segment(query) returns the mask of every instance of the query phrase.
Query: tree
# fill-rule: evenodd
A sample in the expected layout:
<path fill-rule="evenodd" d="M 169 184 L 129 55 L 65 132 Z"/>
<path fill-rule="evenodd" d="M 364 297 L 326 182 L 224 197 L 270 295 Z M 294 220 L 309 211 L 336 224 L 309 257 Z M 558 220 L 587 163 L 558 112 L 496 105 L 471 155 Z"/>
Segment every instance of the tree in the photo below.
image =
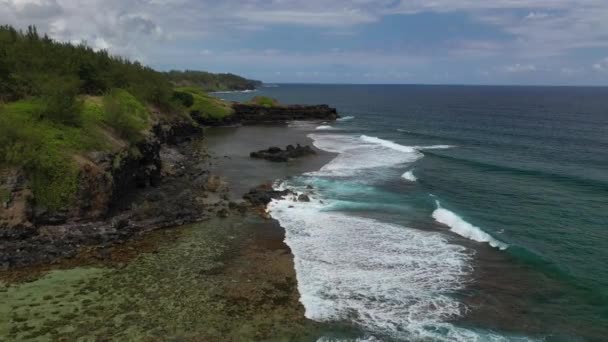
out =
<path fill-rule="evenodd" d="M 78 99 L 79 81 L 75 79 L 53 79 L 45 87 L 43 97 L 44 108 L 42 114 L 42 118 L 48 119 L 54 122 L 71 126 L 79 126 L 83 123 L 81 114 L 83 105 L 82 101 Z"/>

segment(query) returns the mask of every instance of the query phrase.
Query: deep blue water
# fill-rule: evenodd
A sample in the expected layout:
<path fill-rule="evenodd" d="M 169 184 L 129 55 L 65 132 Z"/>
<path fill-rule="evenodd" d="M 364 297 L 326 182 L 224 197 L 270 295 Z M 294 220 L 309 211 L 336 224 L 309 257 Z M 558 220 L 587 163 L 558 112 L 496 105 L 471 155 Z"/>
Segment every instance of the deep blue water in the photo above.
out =
<path fill-rule="evenodd" d="M 328 104 L 337 108 L 341 116 L 354 118 L 316 126 L 292 125 L 297 129 L 309 131 L 317 147 L 341 154 L 324 171 L 290 181 L 293 186 L 312 184 L 318 191 L 319 207 L 296 207 L 293 212 L 277 209 L 277 217 L 286 228 L 294 254 L 308 317 L 321 320 L 352 320 L 353 324 L 378 338 L 468 340 L 474 332 L 483 340 L 493 338 L 515 339 L 523 337 L 560 341 L 600 341 L 608 336 L 608 88 L 378 85 L 281 85 L 248 93 L 217 94 L 224 99 L 244 101 L 256 95 L 272 96 L 283 103 Z M 319 273 L 334 257 L 339 270 L 351 267 L 350 273 L 319 280 Z M 316 228 L 332 226 L 331 235 L 315 243 L 307 237 L 330 233 Z M 361 250 L 369 246 L 367 252 L 349 256 L 355 263 L 341 257 L 348 248 Z M 317 251 L 318 245 L 331 238 L 342 238 L 343 245 L 328 245 Z M 404 257 L 409 251 L 420 257 L 414 263 Z M 424 300 L 445 296 L 450 300 L 433 303 Z M 359 274 L 370 279 L 358 282 L 348 274 Z M 306 239 L 300 237 L 300 226 L 307 226 Z M 324 254 L 318 263 L 308 254 Z M 434 252 L 442 257 L 427 265 Z M 377 268 L 375 273 L 362 272 L 366 267 Z M 418 292 L 404 292 L 400 284 Z M 325 214 L 323 223 L 312 220 Z M 373 265 L 361 266 L 378 256 Z M 334 285 L 339 294 L 326 290 Z M 389 249 L 382 241 L 392 241 Z M 408 315 L 422 318 L 402 319 Z M 378 288 L 375 282 L 386 283 Z"/>

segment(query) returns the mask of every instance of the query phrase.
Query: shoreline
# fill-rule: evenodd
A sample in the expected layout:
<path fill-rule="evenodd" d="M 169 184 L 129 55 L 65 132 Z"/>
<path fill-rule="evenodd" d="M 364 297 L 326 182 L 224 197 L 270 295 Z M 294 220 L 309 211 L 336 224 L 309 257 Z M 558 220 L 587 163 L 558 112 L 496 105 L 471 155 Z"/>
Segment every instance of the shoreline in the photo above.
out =
<path fill-rule="evenodd" d="M 0 292 L 10 310 L 0 322 L 0 335 L 15 339 L 46 336 L 50 338 L 88 336 L 100 338 L 120 338 L 126 331 L 135 329 L 137 336 L 150 336 L 150 328 L 143 323 L 151 318 L 137 315 L 142 309 L 148 313 L 159 309 L 160 302 L 176 306 L 174 314 L 185 312 L 196 321 L 194 329 L 178 329 L 180 322 L 164 321 L 159 316 L 156 323 L 168 329 L 156 336 L 175 336 L 190 339 L 213 339 L 231 336 L 235 339 L 257 339 L 282 337 L 290 339 L 309 336 L 304 340 L 316 340 L 324 324 L 306 320 L 298 291 L 292 252 L 284 242 L 285 232 L 275 219 L 263 218 L 253 210 L 230 206 L 231 201 L 224 199 L 229 209 L 227 215 L 217 215 L 218 208 L 201 222 L 140 233 L 119 243 L 102 248 L 86 248 L 78 254 L 54 263 L 3 271 Z M 249 158 L 248 153 L 272 140 L 277 146 L 284 143 L 311 142 L 304 135 L 294 138 L 294 131 L 283 125 L 228 128 L 211 128 L 206 131 L 205 142 L 212 164 L 207 168 L 210 175 L 227 167 L 226 173 L 219 178 L 226 190 L 226 198 L 240 198 L 245 191 L 265 181 L 298 175 L 321 163 L 332 155 L 325 154 L 279 164 Z M 101 322 L 96 317 L 111 317 L 127 315 L 136 328 Z M 227 158 L 221 151 L 236 143 L 249 147 Z M 244 162 L 258 165 L 249 169 L 259 177 L 244 177 L 237 172 Z M 48 291 L 55 291 L 50 284 L 58 281 L 66 282 L 66 289 L 48 299 Z M 58 303 L 84 313 L 82 317 L 74 317 L 57 308 Z M 173 292 L 180 292 L 190 300 L 177 299 Z M 101 330 L 86 330 L 89 325 L 106 327 Z M 206 288 L 199 291 L 185 285 L 194 280 L 192 286 Z M 116 306 L 116 302 L 131 302 L 129 307 Z M 125 297 L 126 292 L 139 299 L 134 302 Z M 231 179 L 241 179 L 227 191 Z M 62 330 L 68 325 L 77 327 L 71 332 Z M 92 293 L 104 293 L 103 297 L 90 298 Z M 265 138 L 253 143 L 247 140 L 261 136 Z M 166 283 L 167 287 L 159 288 L 151 283 Z M 27 290 L 32 286 L 39 287 L 35 294 Z M 58 311 L 59 317 L 48 316 L 48 312 Z M 192 259 L 202 258 L 200 265 Z M 22 321 L 25 311 L 29 319 Z M 150 296 L 157 298 L 150 303 Z M 247 329 L 236 329 L 248 325 Z"/>

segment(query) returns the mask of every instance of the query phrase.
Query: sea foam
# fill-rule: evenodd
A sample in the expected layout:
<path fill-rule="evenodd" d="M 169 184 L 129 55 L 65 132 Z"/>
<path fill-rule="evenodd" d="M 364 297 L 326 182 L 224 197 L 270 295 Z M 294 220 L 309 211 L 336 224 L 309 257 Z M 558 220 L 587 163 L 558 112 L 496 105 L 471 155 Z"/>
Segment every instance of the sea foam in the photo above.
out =
<path fill-rule="evenodd" d="M 335 128 L 329 125 L 321 125 L 314 128 L 317 130 L 331 130 Z"/>
<path fill-rule="evenodd" d="M 486 242 L 490 244 L 490 246 L 504 250 L 508 248 L 508 245 L 496 239 L 481 229 L 469 223 L 453 212 L 441 207 L 440 202 L 436 200 L 437 208 L 432 214 L 432 217 L 438 222 L 442 223 L 450 227 L 450 230 L 459 235 L 474 241 L 481 242 Z"/>
<path fill-rule="evenodd" d="M 402 145 L 386 140 L 375 137 L 334 134 L 310 134 L 309 137 L 313 140 L 313 144 L 319 149 L 339 154 L 333 160 L 321 168 L 315 175 L 342 176 L 352 176 L 358 172 L 375 168 L 386 167 L 390 167 L 403 164 L 412 163 L 423 157 L 423 154 L 414 148 Z"/>
<path fill-rule="evenodd" d="M 269 204 L 269 213 L 286 229 L 286 242 L 293 252 L 299 290 L 307 318 L 318 321 L 337 322 L 348 320 L 366 330 L 401 339 L 429 339 L 439 341 L 466 340 L 471 333 L 444 322 L 462 314 L 466 308 L 449 294 L 463 287 L 471 271 L 470 256 L 463 247 L 448 243 L 440 233 L 421 231 L 368 218 L 352 216 L 340 212 L 322 211 L 330 200 L 325 199 L 323 203 L 313 196 L 311 202 L 295 202 L 287 199 L 275 200 Z"/>
<path fill-rule="evenodd" d="M 352 116 L 346 116 L 344 117 L 338 118 L 337 121 L 347 121 L 352 120 L 356 117 Z"/>
<path fill-rule="evenodd" d="M 410 170 L 406 172 L 401 176 L 402 178 L 411 182 L 415 182 L 417 179 L 417 177 L 413 174 L 413 170 Z"/>

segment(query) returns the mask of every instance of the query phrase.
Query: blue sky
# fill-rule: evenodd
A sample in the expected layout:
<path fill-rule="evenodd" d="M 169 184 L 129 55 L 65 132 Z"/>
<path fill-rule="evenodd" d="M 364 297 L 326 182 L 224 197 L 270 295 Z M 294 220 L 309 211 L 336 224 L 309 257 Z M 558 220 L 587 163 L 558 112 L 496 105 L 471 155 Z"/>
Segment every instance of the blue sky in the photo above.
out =
<path fill-rule="evenodd" d="M 269 82 L 361 83 L 501 84 L 608 85 L 608 0 L 357 0 L 353 1 L 223 0 L 0 0 L 0 22 L 23 27 L 33 23 L 57 40 L 78 42 L 83 41 L 94 47 L 139 60 L 158 69 L 193 69 L 235 73 Z"/>

